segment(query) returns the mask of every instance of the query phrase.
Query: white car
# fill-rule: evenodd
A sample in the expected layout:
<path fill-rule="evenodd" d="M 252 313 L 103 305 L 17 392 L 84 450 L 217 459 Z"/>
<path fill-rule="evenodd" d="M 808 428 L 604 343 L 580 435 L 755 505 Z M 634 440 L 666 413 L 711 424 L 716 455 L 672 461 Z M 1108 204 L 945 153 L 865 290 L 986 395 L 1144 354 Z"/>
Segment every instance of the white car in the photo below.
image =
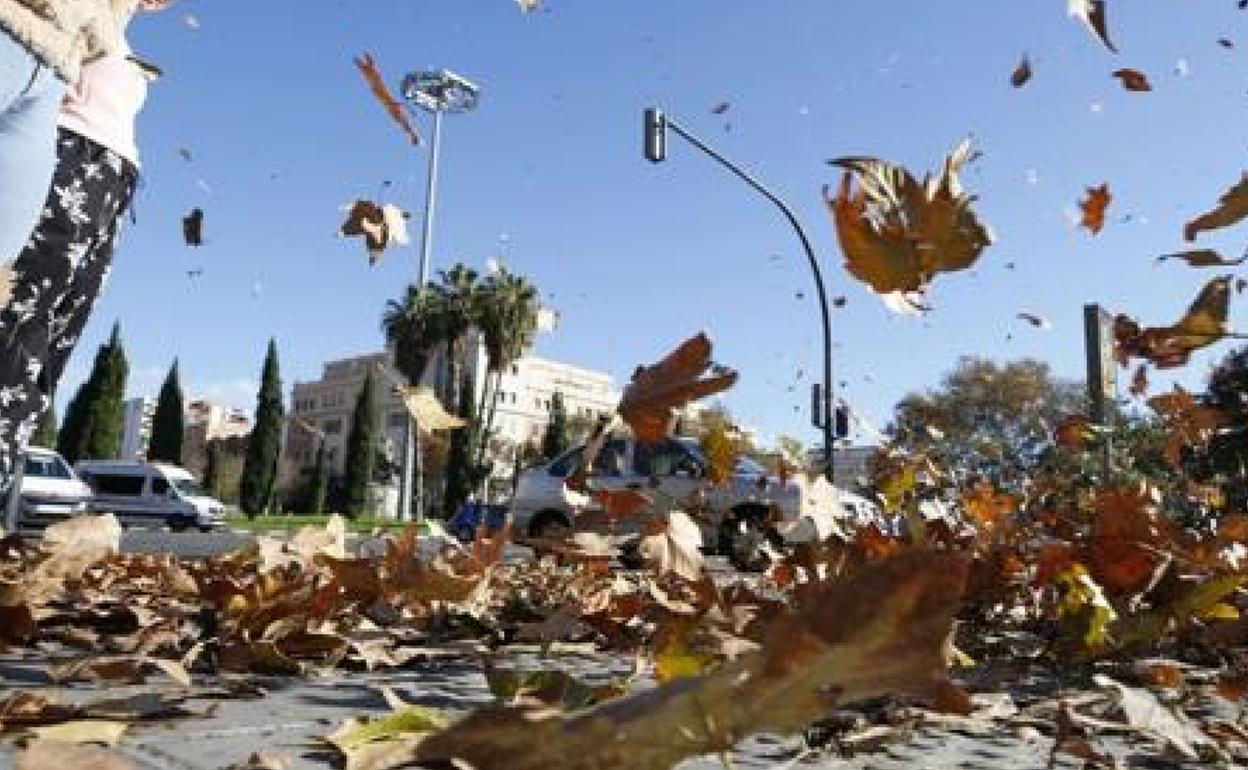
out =
<path fill-rule="evenodd" d="M 20 524 L 27 526 L 44 526 L 88 511 L 92 497 L 92 489 L 78 477 L 62 456 L 53 450 L 29 446 L 26 450 L 21 489 Z"/>
<path fill-rule="evenodd" d="M 842 521 L 858 522 L 874 514 L 874 506 L 865 499 L 836 488 L 822 477 L 814 481 L 794 478 L 783 483 L 749 458 L 739 458 L 733 477 L 724 484 L 712 484 L 706 479 L 708 464 L 695 439 L 677 438 L 651 445 L 639 443 L 626 436 L 613 436 L 602 445 L 591 479 L 594 489 L 635 489 L 651 497 L 658 507 L 717 512 L 713 518 L 702 517 L 703 540 L 739 563 L 748 563 L 766 540 L 794 543 L 820 541 L 834 535 L 844 536 Z M 579 511 L 575 497 L 565 492 L 564 479 L 579 465 L 584 447 L 576 447 L 551 461 L 521 473 L 509 512 L 512 528 L 516 533 L 538 538 L 556 528 L 569 528 Z M 779 521 L 771 521 L 773 508 L 779 511 Z"/>
<path fill-rule="evenodd" d="M 189 471 L 174 465 L 136 461 L 104 460 L 88 460 L 78 462 L 76 469 L 93 490 L 92 509 L 102 513 L 114 513 L 124 526 L 167 528 L 176 531 L 195 528 L 206 532 L 224 525 L 225 506 L 207 493 Z"/>

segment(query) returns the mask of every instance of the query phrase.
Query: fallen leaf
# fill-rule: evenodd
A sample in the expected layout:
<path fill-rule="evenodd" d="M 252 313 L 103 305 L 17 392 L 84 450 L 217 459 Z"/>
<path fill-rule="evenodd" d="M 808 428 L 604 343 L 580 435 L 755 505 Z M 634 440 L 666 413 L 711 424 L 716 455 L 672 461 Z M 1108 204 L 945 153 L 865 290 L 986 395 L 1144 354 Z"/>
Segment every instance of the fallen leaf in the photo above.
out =
<path fill-rule="evenodd" d="M 380 205 L 371 201 L 356 200 L 348 208 L 347 218 L 340 227 L 339 235 L 343 237 L 363 236 L 367 251 L 370 265 L 376 265 L 385 250 L 398 245 L 406 245 L 409 241 L 406 222 L 408 217 L 406 213 L 393 204 Z"/>
<path fill-rule="evenodd" d="M 846 170 L 839 191 L 833 196 L 825 186 L 824 200 L 832 214 L 847 270 L 879 294 L 921 292 L 938 273 L 968 269 L 993 240 L 990 230 L 978 220 L 971 208 L 974 197 L 963 190 L 958 174 L 972 154 L 970 142 L 966 139 L 946 159 L 940 173 L 918 181 L 906 169 L 874 158 L 854 157 L 836 159 L 829 162 Z"/>
<path fill-rule="evenodd" d="M 1088 187 L 1086 197 L 1079 202 L 1081 214 L 1080 226 L 1085 228 L 1094 235 L 1099 233 L 1104 226 L 1106 211 L 1113 197 L 1109 190 L 1108 184 L 1103 184 L 1098 187 Z"/>
<path fill-rule="evenodd" d="M 1147 364 L 1140 364 L 1133 376 L 1129 387 L 1129 391 L 1132 396 L 1141 397 L 1147 393 L 1149 386 Z"/>
<path fill-rule="evenodd" d="M 1147 78 L 1143 73 L 1137 70 L 1128 68 L 1124 68 L 1113 71 L 1112 75 L 1120 80 L 1124 88 L 1129 91 L 1140 92 L 1152 91 L 1152 87 Z"/>
<path fill-rule="evenodd" d="M 385 78 L 377 67 L 374 59 L 371 54 L 366 53 L 354 59 L 355 64 L 365 79 L 372 93 L 377 100 L 408 137 L 413 145 L 420 145 L 422 141 L 419 134 L 402 104 L 393 96 L 385 82 Z"/>
<path fill-rule="evenodd" d="M 116 746 L 129 727 L 129 723 L 97 719 L 70 721 L 53 725 L 32 727 L 28 730 L 40 740 L 80 744 L 99 744 L 110 747 Z"/>
<path fill-rule="evenodd" d="M 71 767 L 75 770 L 138 770 L 137 766 L 123 756 L 99 747 L 54 741 L 36 740 L 17 755 L 14 770 L 60 770 Z"/>
<path fill-rule="evenodd" d="M 468 715 L 445 730 L 426 737 L 416 746 L 415 760 L 464 760 L 479 770 L 641 770 L 673 766 L 686 757 L 725 751 L 749 734 L 762 731 L 786 733 L 800 730 L 836 704 L 884 694 L 929 692 L 945 669 L 945 647 L 966 575 L 966 561 L 956 556 L 915 550 L 881 564 L 866 567 L 849 579 L 812 588 L 799 609 L 776 615 L 760 630 L 763 647 L 698 678 L 685 679 L 629 697 L 613 700 L 580 715 L 563 718 L 518 707 L 484 708 Z"/>
<path fill-rule="evenodd" d="M 1159 701 L 1156 696 L 1146 690 L 1125 685 L 1102 674 L 1097 674 L 1092 677 L 1094 684 L 1113 693 L 1127 722 L 1131 727 L 1161 740 L 1189 759 L 1198 760 L 1203 756 L 1197 747 L 1217 748 L 1215 743 L 1184 716 L 1168 708 Z"/>
<path fill-rule="evenodd" d="M 646 535 L 641 540 L 640 550 L 643 557 L 654 563 L 659 574 L 671 572 L 691 581 L 699 578 L 702 568 L 701 548 L 703 540 L 700 528 L 688 515 L 680 511 L 670 511 L 666 518 L 656 518 L 649 522 Z"/>
<path fill-rule="evenodd" d="M 1019 63 L 1011 75 L 1010 80 L 1011 85 L 1015 88 L 1022 88 L 1032 77 L 1033 73 L 1031 64 L 1028 57 L 1024 54 Z"/>

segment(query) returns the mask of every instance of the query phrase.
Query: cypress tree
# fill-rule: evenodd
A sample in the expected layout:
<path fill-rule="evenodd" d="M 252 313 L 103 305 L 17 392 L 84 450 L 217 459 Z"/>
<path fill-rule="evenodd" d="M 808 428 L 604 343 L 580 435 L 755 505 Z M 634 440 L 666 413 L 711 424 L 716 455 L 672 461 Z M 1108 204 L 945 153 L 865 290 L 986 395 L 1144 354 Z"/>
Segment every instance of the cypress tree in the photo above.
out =
<path fill-rule="evenodd" d="M 328 490 L 328 470 L 326 461 L 324 444 L 321 442 L 316 454 L 316 458 L 309 483 L 308 504 L 308 513 L 316 515 L 323 513 Z"/>
<path fill-rule="evenodd" d="M 470 376 L 464 375 L 461 381 L 460 390 L 461 396 L 459 414 L 467 423 L 466 427 L 452 432 L 447 462 L 446 479 L 446 492 L 444 500 L 444 509 L 447 519 L 451 518 L 470 493 L 475 485 L 477 473 L 473 465 L 473 450 L 479 425 L 475 419 L 475 386 Z"/>
<path fill-rule="evenodd" d="M 367 512 L 369 505 L 369 492 L 376 464 L 378 444 L 378 411 L 371 373 L 366 376 L 355 405 L 346 448 L 344 479 L 347 512 L 351 517 Z"/>
<path fill-rule="evenodd" d="M 31 446 L 53 449 L 57 442 L 57 417 L 54 403 L 50 402 L 47 408 L 42 414 L 36 429 L 29 442 Z"/>
<path fill-rule="evenodd" d="M 265 509 L 274 487 L 284 414 L 276 344 L 272 338 L 269 343 L 263 366 L 252 431 L 248 440 L 246 456 L 239 486 L 239 501 L 241 509 L 250 516 L 254 517 Z"/>
<path fill-rule="evenodd" d="M 108 459 L 116 457 L 120 453 L 124 412 L 124 396 L 128 367 L 120 335 L 119 323 L 115 323 L 109 340 L 98 349 L 91 371 L 86 381 L 80 386 L 71 400 L 57 438 L 57 451 L 71 463 L 88 458 Z"/>
<path fill-rule="evenodd" d="M 220 473 L 220 461 L 219 454 L 220 450 L 217 441 L 207 441 L 206 454 L 206 462 L 202 481 L 202 485 L 209 494 L 216 497 L 217 493 L 216 487 L 218 483 L 218 477 Z"/>
<path fill-rule="evenodd" d="M 549 421 L 544 432 L 542 442 L 542 458 L 550 459 L 562 454 L 569 447 L 567 416 L 561 392 L 556 391 L 552 396 Z"/>
<path fill-rule="evenodd" d="M 180 465 L 182 461 L 182 449 L 184 433 L 184 415 L 183 396 L 179 379 L 178 362 L 176 357 L 159 393 L 157 405 L 154 413 L 152 429 L 147 456 L 149 460 Z"/>

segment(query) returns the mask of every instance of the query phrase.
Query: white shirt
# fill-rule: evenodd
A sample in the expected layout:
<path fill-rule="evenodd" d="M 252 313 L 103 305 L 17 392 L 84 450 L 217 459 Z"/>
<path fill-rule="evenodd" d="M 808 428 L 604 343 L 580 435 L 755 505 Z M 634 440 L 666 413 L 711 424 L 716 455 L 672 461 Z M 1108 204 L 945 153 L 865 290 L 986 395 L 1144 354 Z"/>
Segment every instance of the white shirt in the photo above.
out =
<path fill-rule="evenodd" d="M 86 137 L 138 165 L 138 152 L 135 134 L 135 121 L 146 100 L 148 83 L 146 77 L 135 63 L 129 60 L 130 49 L 123 39 L 121 48 L 114 53 L 84 65 L 79 81 L 68 88 L 58 119 L 59 126 Z"/>

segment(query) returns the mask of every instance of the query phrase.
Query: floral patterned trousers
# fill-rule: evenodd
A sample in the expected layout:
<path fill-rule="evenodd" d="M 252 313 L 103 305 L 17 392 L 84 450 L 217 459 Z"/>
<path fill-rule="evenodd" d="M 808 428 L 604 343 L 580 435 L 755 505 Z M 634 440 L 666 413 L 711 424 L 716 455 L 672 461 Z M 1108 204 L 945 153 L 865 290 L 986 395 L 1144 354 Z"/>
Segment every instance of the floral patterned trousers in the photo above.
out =
<path fill-rule="evenodd" d="M 49 193 L 37 226 L 14 263 L 10 299 L 0 312 L 0 486 L 6 486 L 13 470 L 13 458 L 26 445 L 46 407 L 109 273 L 115 241 L 121 220 L 132 199 L 138 176 L 135 166 L 117 154 L 76 133 L 61 128 L 57 141 L 57 164 Z"/>

